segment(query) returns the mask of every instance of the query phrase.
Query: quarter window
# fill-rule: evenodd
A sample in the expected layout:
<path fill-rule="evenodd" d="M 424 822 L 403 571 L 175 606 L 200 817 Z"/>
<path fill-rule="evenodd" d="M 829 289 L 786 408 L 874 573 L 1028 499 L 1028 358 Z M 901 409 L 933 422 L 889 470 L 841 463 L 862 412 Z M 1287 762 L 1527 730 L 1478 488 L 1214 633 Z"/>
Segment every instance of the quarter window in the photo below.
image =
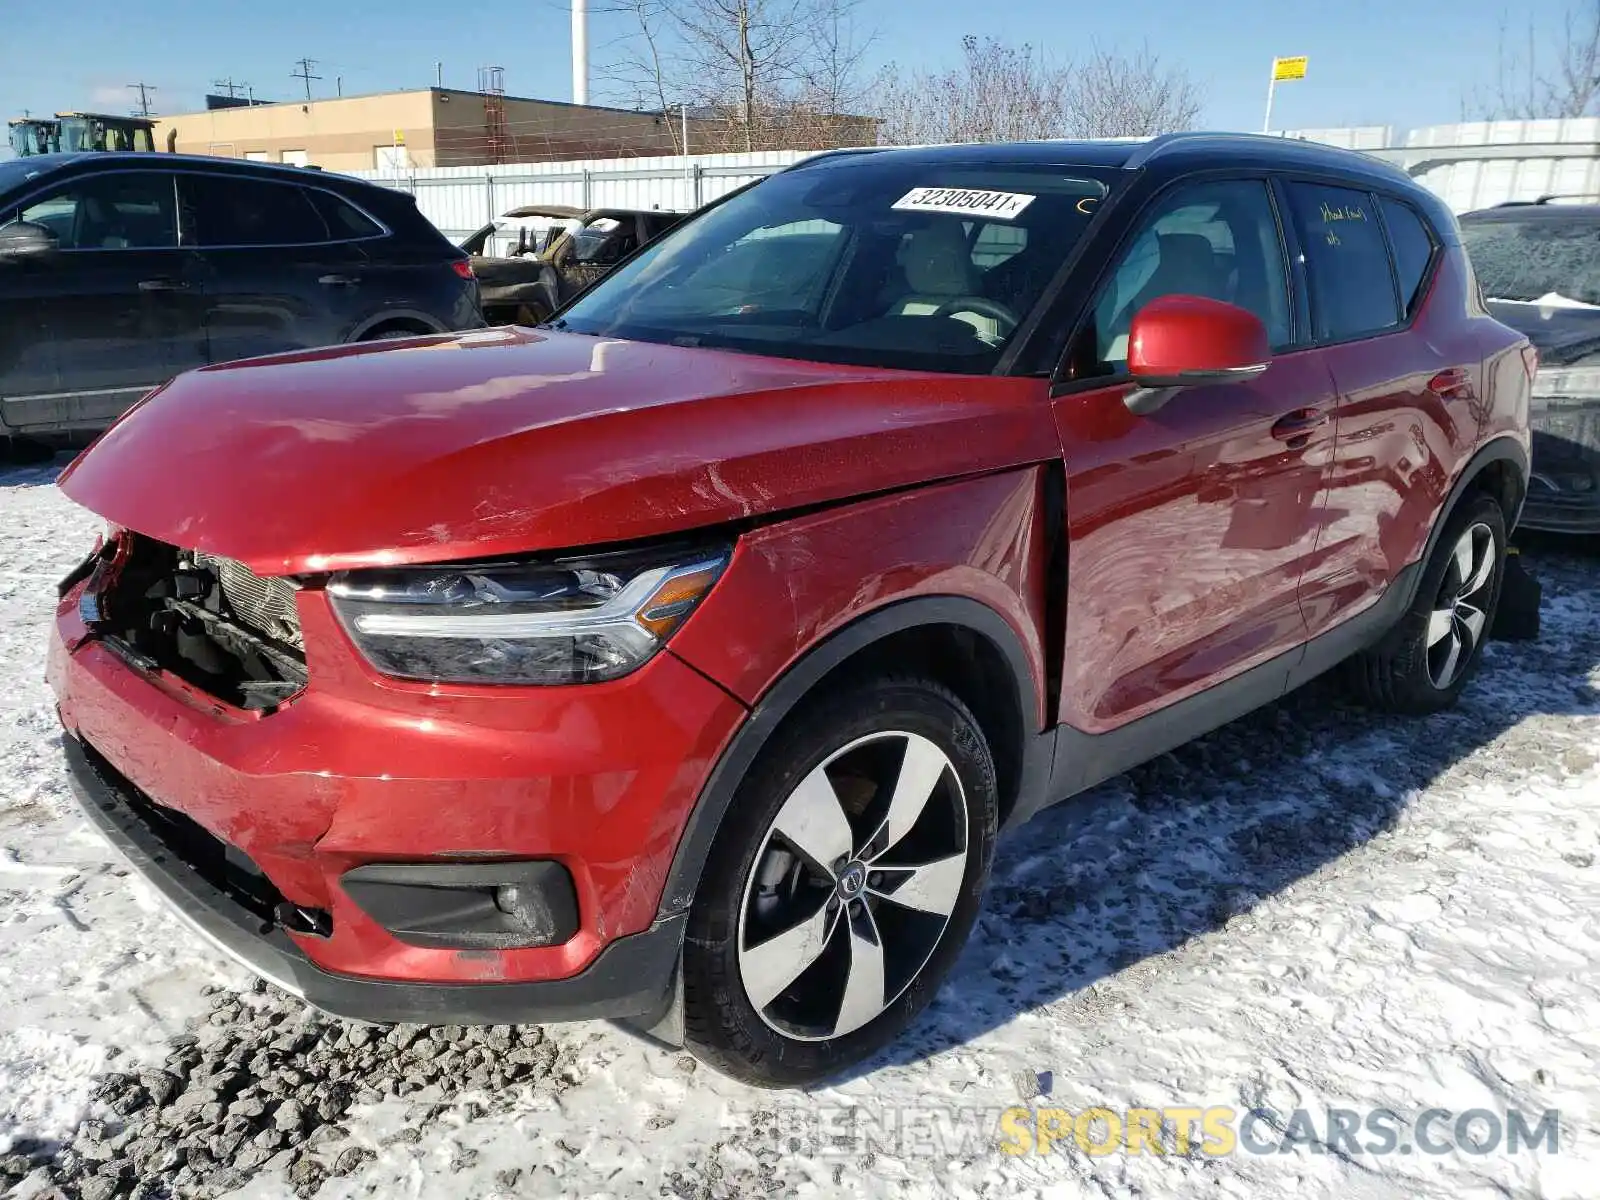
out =
<path fill-rule="evenodd" d="M 200 247 L 257 247 L 313 244 L 330 241 L 328 227 L 301 187 L 259 180 L 194 174 L 181 177 L 185 206 L 185 228 L 193 233 L 189 240 Z"/>
<path fill-rule="evenodd" d="M 1393 250 L 1401 297 L 1408 317 L 1420 299 L 1420 290 L 1434 251 L 1434 244 L 1422 219 L 1411 206 L 1403 202 L 1384 198 L 1381 205 Z"/>
<path fill-rule="evenodd" d="M 1336 341 L 1377 333 L 1397 326 L 1401 320 L 1391 264 L 1373 195 L 1358 190 L 1292 182 L 1287 187 L 1289 206 L 1305 257 L 1314 333 L 1319 341 Z"/>
<path fill-rule="evenodd" d="M 172 176 L 161 172 L 110 172 L 81 179 L 30 203 L 17 214 L 20 220 L 47 226 L 56 236 L 61 250 L 160 249 L 177 246 L 176 209 Z"/>
<path fill-rule="evenodd" d="M 1222 181 L 1181 186 L 1159 199 L 1123 252 L 1092 308 L 1091 325 L 1074 351 L 1073 376 L 1080 377 L 1119 373 L 1126 365 L 1128 336 L 1134 316 L 1152 300 L 1171 294 L 1197 295 L 1238 305 L 1260 318 L 1275 349 L 1291 342 L 1290 302 L 1278 230 L 1266 186 L 1258 181 Z"/>
<path fill-rule="evenodd" d="M 384 230 L 373 220 L 349 203 L 328 192 L 312 189 L 306 193 L 322 217 L 335 240 L 355 240 L 381 236 Z"/>

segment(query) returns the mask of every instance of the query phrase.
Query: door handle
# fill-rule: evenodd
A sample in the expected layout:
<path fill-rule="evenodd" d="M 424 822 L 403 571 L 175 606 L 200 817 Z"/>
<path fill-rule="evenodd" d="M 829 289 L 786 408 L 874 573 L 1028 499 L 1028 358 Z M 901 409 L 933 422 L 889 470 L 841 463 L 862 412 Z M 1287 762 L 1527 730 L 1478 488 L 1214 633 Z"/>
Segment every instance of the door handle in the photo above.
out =
<path fill-rule="evenodd" d="M 1328 422 L 1327 414 L 1316 408 L 1301 408 L 1287 414 L 1274 423 L 1270 431 L 1273 438 L 1282 441 L 1291 441 L 1307 437 L 1312 431 Z"/>
<path fill-rule="evenodd" d="M 1442 399 L 1469 399 L 1472 395 L 1470 372 L 1464 368 L 1449 368 L 1434 375 L 1425 386 L 1429 392 Z"/>
<path fill-rule="evenodd" d="M 184 281 L 167 278 L 156 278 L 139 281 L 137 285 L 139 291 L 146 293 L 176 292 L 189 290 L 190 284 Z"/>
<path fill-rule="evenodd" d="M 318 277 L 318 283 L 324 286 L 354 286 L 360 282 L 360 277 L 342 274 L 328 274 Z"/>

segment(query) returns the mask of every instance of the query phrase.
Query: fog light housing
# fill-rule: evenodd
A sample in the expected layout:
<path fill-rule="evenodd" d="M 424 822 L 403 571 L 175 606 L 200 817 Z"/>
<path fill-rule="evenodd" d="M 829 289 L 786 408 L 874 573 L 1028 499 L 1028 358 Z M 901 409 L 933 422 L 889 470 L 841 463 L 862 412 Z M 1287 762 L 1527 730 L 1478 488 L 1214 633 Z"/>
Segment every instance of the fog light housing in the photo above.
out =
<path fill-rule="evenodd" d="M 548 860 L 473 863 L 378 863 L 357 867 L 341 876 L 343 889 L 362 910 L 400 942 L 419 947 L 459 949 L 510 949 L 557 945 L 570 939 L 578 930 L 578 909 L 572 877 L 563 864 Z"/>

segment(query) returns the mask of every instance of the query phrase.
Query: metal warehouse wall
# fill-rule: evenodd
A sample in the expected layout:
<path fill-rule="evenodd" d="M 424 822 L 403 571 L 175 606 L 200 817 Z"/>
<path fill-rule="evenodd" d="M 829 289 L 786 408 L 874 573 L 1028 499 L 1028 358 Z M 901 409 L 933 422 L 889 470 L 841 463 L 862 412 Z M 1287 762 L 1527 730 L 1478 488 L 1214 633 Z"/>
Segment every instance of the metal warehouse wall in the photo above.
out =
<path fill-rule="evenodd" d="M 584 160 L 565 162 L 423 169 L 401 174 L 373 171 L 354 172 L 357 176 L 414 193 L 421 211 L 448 236 L 459 241 L 510 208 L 537 203 L 571 205 L 589 208 L 606 206 L 687 211 L 808 156 L 804 152 L 778 151 L 732 154 Z"/>
<path fill-rule="evenodd" d="M 370 170 L 354 174 L 415 193 L 422 212 L 448 235 L 458 241 L 510 208 L 533 203 L 689 210 L 807 156 L 804 152 L 758 152 L 680 157 L 598 159 L 564 162 L 422 169 L 400 175 Z M 1374 154 L 1401 165 L 1459 212 L 1550 194 L 1578 194 L 1600 199 L 1600 119 L 1455 124 L 1416 129 L 1399 143 L 1391 127 L 1377 126 L 1291 130 L 1280 134 Z"/>

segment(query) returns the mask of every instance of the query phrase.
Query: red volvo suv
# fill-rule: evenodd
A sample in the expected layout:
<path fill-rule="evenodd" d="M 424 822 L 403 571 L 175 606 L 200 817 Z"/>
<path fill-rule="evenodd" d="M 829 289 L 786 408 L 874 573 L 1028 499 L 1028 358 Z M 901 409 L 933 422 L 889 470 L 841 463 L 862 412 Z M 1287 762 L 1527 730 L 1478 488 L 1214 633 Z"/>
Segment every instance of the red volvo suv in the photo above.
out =
<path fill-rule="evenodd" d="M 546 324 L 258 359 L 185 374 L 141 403 L 66 471 L 60 486 L 109 522 L 102 544 L 65 582 L 48 665 L 84 810 L 203 934 L 264 976 L 329 1012 L 372 1021 L 502 1022 L 607 1016 L 648 1028 L 740 1078 L 773 1086 L 821 1079 L 883 1046 L 928 1002 L 972 927 L 999 830 L 1335 668 L 1368 703 L 1413 713 L 1449 705 L 1472 676 L 1497 602 L 1507 541 L 1527 488 L 1531 349 L 1485 311 L 1450 212 L 1401 173 L 1355 153 L 1242 135 L 1181 135 L 1135 144 L 1043 144 L 838 153 L 814 158 L 722 200 L 648 246 Z"/>

